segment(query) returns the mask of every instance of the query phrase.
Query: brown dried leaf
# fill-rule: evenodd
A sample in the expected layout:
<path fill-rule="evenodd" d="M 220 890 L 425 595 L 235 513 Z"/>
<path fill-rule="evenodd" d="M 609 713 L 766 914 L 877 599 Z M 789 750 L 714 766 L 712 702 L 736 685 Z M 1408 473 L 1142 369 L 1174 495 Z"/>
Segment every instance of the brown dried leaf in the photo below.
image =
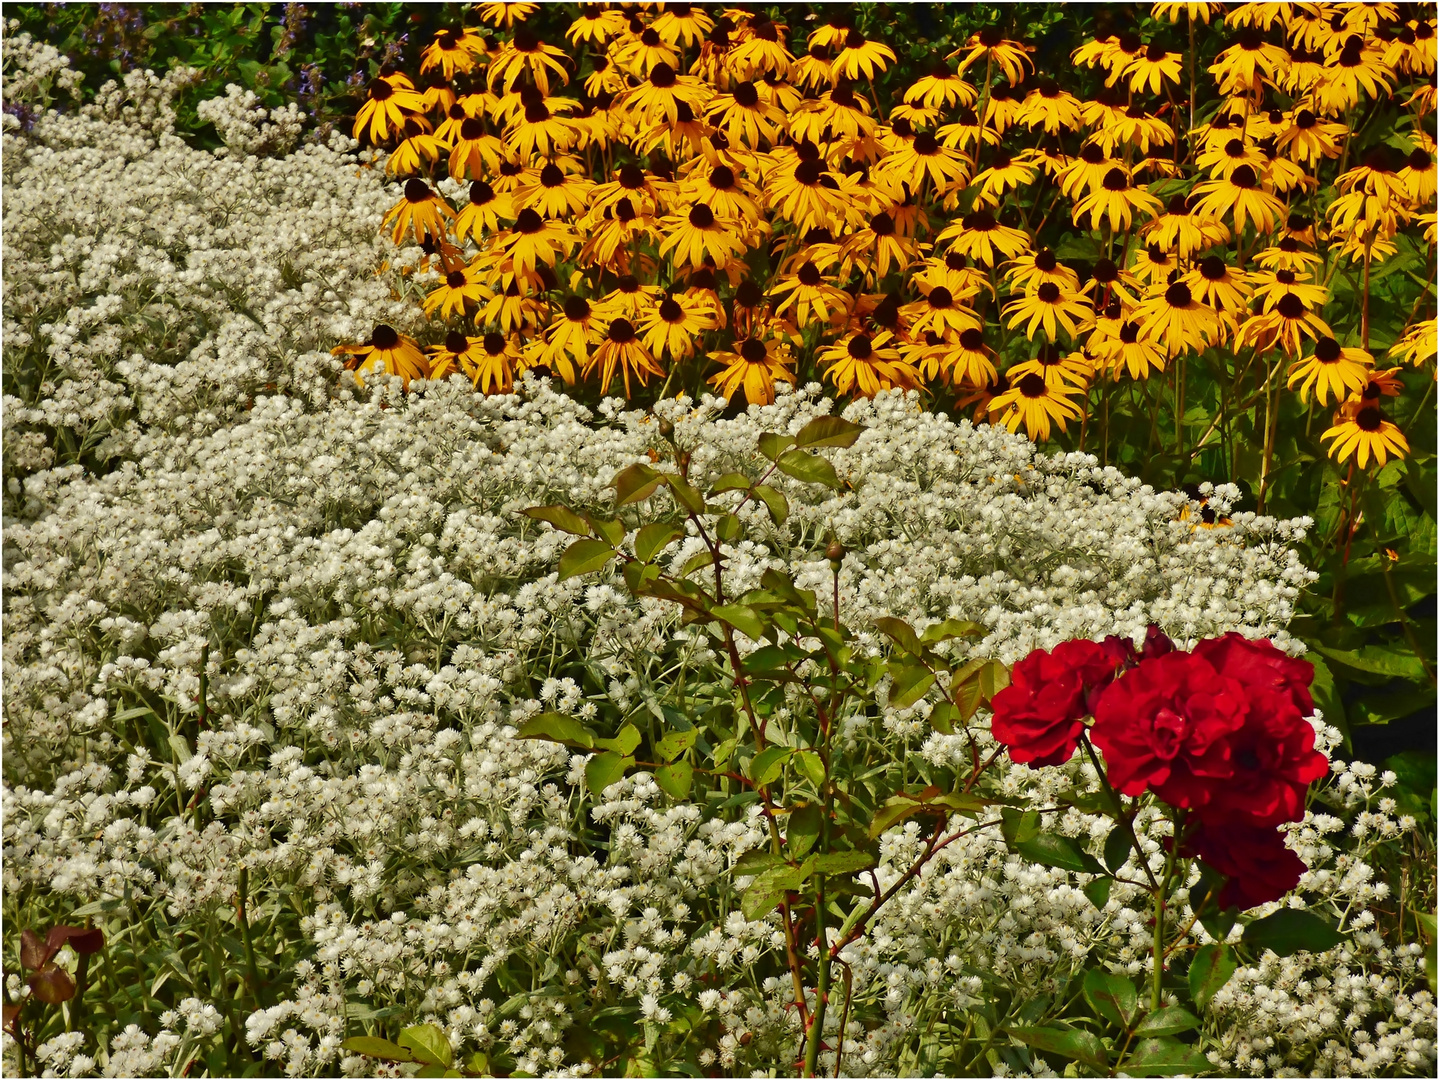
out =
<path fill-rule="evenodd" d="M 76 992 L 76 985 L 67 971 L 52 963 L 48 963 L 28 979 L 35 998 L 52 1005 L 59 1004 L 72 998 Z"/>

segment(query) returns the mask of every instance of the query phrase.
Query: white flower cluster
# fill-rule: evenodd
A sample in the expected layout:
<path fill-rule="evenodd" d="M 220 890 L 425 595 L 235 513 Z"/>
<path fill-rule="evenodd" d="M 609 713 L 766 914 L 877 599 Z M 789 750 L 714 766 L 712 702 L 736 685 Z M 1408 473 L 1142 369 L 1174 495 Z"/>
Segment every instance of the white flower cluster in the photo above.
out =
<path fill-rule="evenodd" d="M 31 35 L 16 33 L 20 24 L 17 19 L 3 22 L 4 40 L 0 58 L 0 95 L 7 105 L 47 106 L 60 95 L 73 99 L 78 98 L 83 75 L 70 66 L 69 58 L 49 43 L 35 41 Z M 7 112 L 6 131 L 19 126 L 19 119 Z"/>
<path fill-rule="evenodd" d="M 441 1025 L 458 1053 L 506 1054 L 530 1074 L 581 1075 L 590 1067 L 570 1053 L 577 1013 L 596 1002 L 658 1044 L 677 1020 L 714 1034 L 698 1060 L 733 1072 L 786 1067 L 798 1031 L 787 982 L 749 977 L 756 964 L 785 952 L 777 917 L 744 918 L 732 864 L 766 838 L 757 808 L 671 800 L 643 770 L 590 797 L 582 757 L 554 743 L 513 738 L 523 720 L 550 708 L 605 726 L 625 717 L 652 734 L 675 703 L 675 674 L 717 664 L 711 641 L 661 601 L 634 601 L 611 571 L 559 583 L 554 564 L 570 538 L 517 512 L 553 501 L 605 511 L 618 470 L 665 455 L 664 420 L 696 483 L 768 466 L 755 449 L 762 431 L 794 432 L 832 406 L 811 386 L 726 421 L 721 400 L 671 400 L 649 415 L 607 400 L 597 414 L 529 378 L 516 396 L 481 398 L 465 383 L 341 382 L 327 347 L 405 318 L 371 233 L 386 201 L 378 177 L 339 140 L 276 159 L 198 154 L 164 131 L 164 86 L 136 78 L 80 118 L 45 114 L 7 162 L 6 344 L 43 375 L 30 402 L 6 401 L 6 432 L 54 434 L 120 458 L 105 475 L 32 457 L 13 479 L 5 538 L 4 892 L 48 897 L 57 921 L 83 905 L 125 897 L 120 913 L 97 908 L 97 924 L 114 934 L 130 909 L 237 935 L 239 878 L 269 915 L 266 956 L 313 955 L 277 975 L 287 994 L 244 1021 L 250 1047 L 286 1075 L 376 1075 L 376 1064 L 339 1048 L 362 1029 L 355 1002 Z M 868 429 L 851 448 L 825 451 L 843 483 L 837 492 L 777 476 L 792 513 L 781 527 L 753 505 L 740 510 L 749 537 L 728 546 L 726 575 L 736 592 L 783 567 L 804 587 L 829 587 L 828 536 L 845 543 L 840 603 L 862 649 L 880 651 L 875 617 L 976 619 L 989 629 L 974 651 L 1008 661 L 1074 636 L 1141 635 L 1152 622 L 1185 641 L 1236 629 L 1299 649 L 1282 631 L 1308 573 L 1290 547 L 1306 525 L 1235 513 L 1228 527 L 1197 527 L 1183 494 L 1156 492 L 1081 454 L 1045 458 L 1024 438 L 931 414 L 898 392 L 844 411 Z M 844 952 L 856 1008 L 828 1013 L 848 1074 L 919 1073 L 922 1026 L 935 1015 L 978 1017 L 1001 996 L 1016 1009 L 1055 997 L 1087 960 L 1142 977 L 1150 933 L 1137 891 L 1118 884 L 1101 911 L 1070 876 L 1012 856 L 990 828 L 951 843 Z M 1370 854 L 1411 829 L 1361 765 L 1339 771 L 1330 798 L 1289 835 L 1311 866 L 1305 894 L 1354 932 L 1337 950 L 1242 967 L 1205 1020 L 1219 1066 L 1237 1071 L 1432 1072 L 1435 1011 L 1414 949 L 1390 947 L 1371 928 L 1383 895 Z M 213 1034 L 232 1003 L 186 998 L 153 1035 L 132 1026 L 88 1047 L 66 1035 L 36 1049 L 54 1075 L 149 1075 L 175 1070 Z M 849 723 L 846 743 L 887 763 L 892 783 L 961 761 L 962 738 L 930 733 L 924 704 Z M 998 765 L 1000 788 L 1042 800 L 1095 779 L 1078 761 L 1061 771 Z M 885 835 L 878 883 L 896 882 L 922 842 L 912 822 Z M 990 1041 L 967 1070 L 1023 1071 L 1012 1049 Z M 1072 809 L 1059 830 L 1099 843 L 1105 821 Z M 1143 858 L 1162 860 L 1162 821 L 1142 816 Z M 665 556 L 678 569 L 700 543 L 692 534 Z M 1235 491 L 1205 492 L 1223 510 Z M 640 514 L 669 512 L 659 495 Z"/>
<path fill-rule="evenodd" d="M 234 84 L 227 84 L 224 98 L 215 98 L 200 102 L 196 109 L 198 117 L 213 123 L 228 149 L 241 155 L 284 155 L 292 151 L 299 139 L 304 123 L 304 116 L 297 104 L 292 102 L 283 107 L 267 110 L 260 104 L 254 92 Z"/>

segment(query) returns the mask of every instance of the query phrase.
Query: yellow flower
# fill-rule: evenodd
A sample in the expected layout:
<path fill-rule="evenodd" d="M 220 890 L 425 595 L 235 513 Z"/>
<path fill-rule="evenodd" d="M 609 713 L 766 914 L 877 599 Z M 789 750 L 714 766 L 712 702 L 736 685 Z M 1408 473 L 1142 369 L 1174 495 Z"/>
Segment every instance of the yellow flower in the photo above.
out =
<path fill-rule="evenodd" d="M 670 255 L 676 270 L 687 265 L 698 267 L 704 265 L 707 256 L 717 265 L 722 265 L 744 250 L 745 244 L 735 221 L 717 219 L 712 210 L 704 204 L 695 204 L 686 215 L 665 217 L 660 224 L 667 236 L 658 249 L 661 256 Z"/>
<path fill-rule="evenodd" d="M 949 250 L 990 267 L 994 266 L 998 258 L 1014 258 L 1028 247 L 1030 240 L 1026 233 L 999 224 L 991 211 L 982 208 L 975 210 L 953 222 L 936 237 L 936 245 L 950 242 Z"/>
<path fill-rule="evenodd" d="M 491 61 L 487 74 L 488 85 L 492 90 L 498 83 L 507 94 L 524 74 L 528 74 L 542 95 L 549 96 L 552 77 L 567 85 L 569 78 L 564 64 L 569 58 L 560 50 L 543 42 L 530 30 L 522 27 L 510 41 L 502 45 Z"/>
<path fill-rule="evenodd" d="M 707 305 L 680 294 L 668 296 L 645 314 L 641 321 L 640 329 L 644 346 L 655 356 L 667 352 L 672 360 L 684 360 L 694 354 L 696 338 L 704 332 L 715 328 L 717 324 Z"/>
<path fill-rule="evenodd" d="M 1136 318 L 1140 324 L 1139 335 L 1163 344 L 1170 357 L 1189 350 L 1202 351 L 1220 337 L 1220 328 L 1217 316 L 1212 310 L 1195 300 L 1189 287 L 1181 280 L 1169 284 L 1152 286 L 1150 292 L 1136 312 Z"/>
<path fill-rule="evenodd" d="M 1344 348 L 1333 337 L 1323 336 L 1316 341 L 1313 354 L 1291 365 L 1288 374 L 1288 385 L 1292 390 L 1298 383 L 1300 398 L 1307 402 L 1311 388 L 1319 404 L 1327 404 L 1331 394 L 1339 401 L 1366 387 L 1373 362 L 1372 357 L 1364 349 Z"/>
<path fill-rule="evenodd" d="M 477 279 L 476 271 L 468 267 L 457 266 L 446 271 L 442 285 L 428 294 L 423 304 L 423 310 L 428 314 L 433 314 L 438 308 L 441 318 L 448 318 L 454 314 L 464 315 L 467 300 L 478 306 L 487 296 L 487 290 Z"/>
<path fill-rule="evenodd" d="M 1277 222 L 1282 221 L 1285 214 L 1284 205 L 1276 198 L 1262 189 L 1258 174 L 1250 165 L 1239 165 L 1228 178 L 1205 181 L 1196 185 L 1194 193 L 1200 196 L 1192 211 L 1199 216 L 1218 217 L 1232 213 L 1235 230 L 1241 233 L 1247 222 L 1251 222 L 1260 233 L 1272 232 Z"/>
<path fill-rule="evenodd" d="M 497 194 L 492 186 L 484 181 L 476 180 L 469 185 L 469 201 L 458 213 L 453 228 L 456 240 L 461 241 L 470 235 L 479 244 L 482 232 L 491 233 L 500 231 L 500 219 L 513 219 L 515 212 L 510 196 Z"/>
<path fill-rule="evenodd" d="M 534 209 L 526 208 L 519 211 L 512 229 L 499 240 L 500 251 L 513 260 L 516 269 L 521 272 L 533 272 L 537 262 L 553 268 L 561 256 L 568 253 L 573 245 L 573 238 L 568 229 L 561 224 L 543 219 Z"/>
<path fill-rule="evenodd" d="M 793 310 L 796 324 L 802 329 L 817 320 L 828 322 L 847 311 L 851 299 L 845 291 L 825 281 L 819 269 L 813 261 L 807 261 L 793 274 L 782 277 L 772 290 L 771 295 L 784 297 L 777 305 L 775 314 L 782 317 Z"/>
<path fill-rule="evenodd" d="M 868 39 L 856 29 L 850 28 L 844 40 L 843 45 L 832 63 L 834 75 L 852 80 L 861 78 L 870 79 L 886 70 L 890 64 L 896 60 L 896 53 L 886 45 L 880 42 Z"/>
<path fill-rule="evenodd" d="M 1383 416 L 1377 404 L 1363 399 L 1346 403 L 1334 417 L 1334 424 L 1320 435 L 1321 440 L 1334 439 L 1328 453 L 1337 461 L 1343 462 L 1354 454 L 1359 468 L 1366 468 L 1371 454 L 1377 465 L 1384 465 L 1390 455 L 1401 460 L 1409 450 L 1408 443 L 1400 430 Z"/>
<path fill-rule="evenodd" d="M 523 21 L 540 9 L 540 5 L 529 0 L 489 0 L 476 6 L 481 21 L 493 26 L 509 29 L 513 27 L 515 23 Z"/>
<path fill-rule="evenodd" d="M 483 37 L 466 29 L 445 28 L 437 32 L 434 41 L 424 49 L 421 55 L 420 74 L 435 68 L 441 69 L 446 79 L 453 79 L 456 72 L 469 72 L 474 69 L 476 57 L 485 52 Z"/>
<path fill-rule="evenodd" d="M 911 365 L 902 360 L 898 352 L 892 345 L 893 337 L 887 330 L 874 335 L 853 332 L 836 343 L 819 349 L 817 360 L 827 366 L 826 377 L 834 383 L 837 393 L 844 396 L 856 388 L 862 396 L 872 397 L 879 392 L 897 387 L 913 388 L 919 386 L 919 372 Z"/>
<path fill-rule="evenodd" d="M 1012 329 L 1024 323 L 1028 339 L 1033 339 L 1036 330 L 1042 328 L 1048 341 L 1055 341 L 1059 327 L 1073 340 L 1094 315 L 1087 300 L 1078 293 L 1067 291 L 1051 280 L 1040 284 L 1034 293 L 1024 295 L 1011 301 L 1006 310 L 1009 317 L 1007 325 Z"/>
<path fill-rule="evenodd" d="M 1072 131 L 1077 130 L 1084 124 L 1079 100 L 1066 91 L 1062 90 L 1054 79 L 1046 77 L 1025 98 L 1017 113 L 1017 119 L 1031 130 L 1042 125 L 1047 134 L 1055 135 L 1062 129 Z"/>
<path fill-rule="evenodd" d="M 631 396 L 631 373 L 637 378 L 641 386 L 646 385 L 649 375 L 663 376 L 664 371 L 641 343 L 631 322 L 621 316 L 611 323 L 599 346 L 586 362 L 583 373 L 586 379 L 597 366 L 601 368 L 601 394 L 607 394 L 617 368 L 622 374 L 627 398 Z"/>
<path fill-rule="evenodd" d="M 970 66 L 984 62 L 991 63 L 1001 71 L 1010 85 L 1017 85 L 1024 80 L 1024 65 L 1034 68 L 1027 54 L 1034 48 L 1020 42 L 1006 39 L 998 28 L 990 27 L 974 33 L 962 47 L 947 55 L 946 60 L 964 55 L 958 66 L 958 72 L 961 76 Z"/>
<path fill-rule="evenodd" d="M 332 355 L 349 355 L 343 367 L 356 373 L 356 381 L 363 385 L 363 375 L 383 372 L 400 377 L 406 389 L 412 378 L 428 378 L 430 370 L 427 358 L 413 339 L 400 334 L 387 324 L 377 324 L 368 342 L 357 345 L 341 345 L 332 350 Z"/>
<path fill-rule="evenodd" d="M 412 178 L 405 183 L 403 199 L 388 211 L 382 220 L 381 229 L 394 222 L 393 239 L 398 244 L 406 233 L 412 229 L 417 243 L 443 238 L 446 232 L 442 216 L 455 217 L 454 212 L 437 192 L 433 191 L 423 180 Z"/>
<path fill-rule="evenodd" d="M 1390 349 L 1391 354 L 1417 367 L 1435 359 L 1439 351 L 1439 326 L 1434 318 L 1415 323 Z"/>
<path fill-rule="evenodd" d="M 358 111 L 351 135 L 357 139 L 366 138 L 374 144 L 389 137 L 390 131 L 403 129 L 407 115 L 422 113 L 425 108 L 424 98 L 411 89 L 396 88 L 389 80 L 378 78 L 369 83 L 367 100 Z"/>
<path fill-rule="evenodd" d="M 775 401 L 774 382 L 781 381 L 793 384 L 796 378 L 788 365 L 792 362 L 785 345 L 767 339 L 748 337 L 736 343 L 733 351 L 721 351 L 711 354 L 711 359 L 726 367 L 707 381 L 725 398 L 734 399 L 737 390 L 742 389 L 747 403 L 755 405 L 770 405 Z"/>
<path fill-rule="evenodd" d="M 1074 351 L 1066 353 L 1052 343 L 1047 342 L 1040 345 L 1036 356 L 1012 366 L 1006 373 L 1011 382 L 1030 374 L 1036 374 L 1043 378 L 1045 383 L 1061 393 L 1085 392 L 1093 375 L 1093 365 L 1082 351 Z"/>
<path fill-rule="evenodd" d="M 1076 225 L 1088 213 L 1090 228 L 1098 230 L 1106 220 L 1114 234 L 1130 229 L 1133 212 L 1145 213 L 1151 219 L 1157 216 L 1164 206 L 1159 199 L 1144 189 L 1132 185 L 1126 171 L 1118 165 L 1107 171 L 1100 187 L 1093 190 L 1075 205 L 1074 218 Z"/>
<path fill-rule="evenodd" d="M 540 361 L 559 371 L 568 384 L 574 382 L 575 364 L 584 364 L 588 357 L 590 347 L 602 339 L 608 328 L 608 322 L 600 311 L 586 299 L 573 295 L 564 300 L 559 316 L 546 331 L 546 344 L 540 354 Z"/>
<path fill-rule="evenodd" d="M 1037 442 L 1048 441 L 1053 423 L 1062 431 L 1066 430 L 1067 421 L 1080 419 L 1084 412 L 1070 399 L 1070 393 L 1047 382 L 1042 375 L 1030 372 L 1017 379 L 1011 379 L 1009 389 L 989 401 L 988 412 L 999 416 L 1001 422 L 1011 431 L 1017 431 L 1022 424 L 1030 438 Z"/>

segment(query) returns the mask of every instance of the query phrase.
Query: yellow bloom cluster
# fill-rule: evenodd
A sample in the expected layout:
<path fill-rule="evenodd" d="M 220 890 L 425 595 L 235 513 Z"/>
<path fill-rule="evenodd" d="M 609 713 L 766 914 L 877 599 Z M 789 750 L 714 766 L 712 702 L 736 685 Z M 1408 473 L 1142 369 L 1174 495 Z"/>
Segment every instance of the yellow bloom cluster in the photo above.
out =
<path fill-rule="evenodd" d="M 962 404 L 1041 440 L 1083 416 L 1095 381 L 1161 374 L 1176 357 L 1214 349 L 1289 360 L 1289 385 L 1322 405 L 1335 398 L 1348 424 L 1374 396 L 1366 312 L 1361 342 L 1341 345 L 1324 315 L 1334 273 L 1346 262 L 1363 273 L 1397 253 L 1396 236 L 1417 223 L 1434 245 L 1434 27 L 1391 4 L 1245 3 L 1221 18 L 1229 41 L 1205 72 L 1220 96 L 1195 119 L 1195 56 L 1127 32 L 1091 40 L 1073 53 L 1073 67 L 1102 75 L 1102 88 L 1081 99 L 1034 66 L 1030 47 L 987 28 L 926 69 L 884 114 L 874 82 L 897 62 L 894 50 L 858 31 L 847 6 L 826 7 L 806 40 L 760 11 L 681 4 L 582 5 L 561 49 L 527 27 L 536 4 L 480 4 L 488 29 L 443 29 L 424 50 L 416 80 L 382 68 L 355 120 L 355 135 L 393 145 L 387 168 L 407 181 L 384 227 L 422 244 L 445 278 L 423 306 L 449 323 L 472 319 L 482 336 L 451 332 L 426 361 L 430 372 L 463 370 L 488 391 L 509 391 L 518 372 L 533 368 L 575 383 L 597 375 L 602 393 L 618 375 L 627 395 L 687 363 L 719 362 L 710 384 L 761 404 L 814 363 L 842 396 L 894 387 L 953 388 Z M 1407 152 L 1385 143 L 1358 148 L 1352 124 L 1366 103 L 1405 95 Z M 1434 360 L 1434 319 L 1411 321 L 1394 353 L 1416 366 Z M 1209 26 L 1222 5 L 1158 3 L 1155 19 Z M 1048 222 L 1067 220 L 1088 246 L 1062 256 L 1038 240 Z M 435 186 L 436 170 L 469 185 L 467 204 L 452 207 Z M 1401 452 L 1393 435 L 1336 444 Z"/>

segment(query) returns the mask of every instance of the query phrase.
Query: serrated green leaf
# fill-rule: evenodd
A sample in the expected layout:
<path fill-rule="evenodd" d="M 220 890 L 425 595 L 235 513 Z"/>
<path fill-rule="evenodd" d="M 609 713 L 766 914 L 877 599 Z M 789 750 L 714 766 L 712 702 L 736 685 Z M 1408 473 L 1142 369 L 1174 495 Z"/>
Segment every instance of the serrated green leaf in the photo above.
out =
<path fill-rule="evenodd" d="M 836 489 L 841 486 L 836 472 L 828 460 L 811 453 L 796 449 L 785 451 L 778 459 L 776 464 L 782 472 L 804 483 L 824 485 Z"/>
<path fill-rule="evenodd" d="M 681 760 L 657 768 L 654 773 L 656 783 L 664 792 L 677 801 L 687 798 L 691 789 L 693 777 L 693 766 L 689 761 Z"/>
<path fill-rule="evenodd" d="M 836 876 L 857 874 L 876 865 L 876 860 L 869 852 L 854 850 L 821 854 L 814 857 L 814 872 Z"/>
<path fill-rule="evenodd" d="M 1206 1057 L 1192 1047 L 1171 1039 L 1153 1038 L 1141 1041 L 1130 1056 L 1123 1062 L 1123 1070 L 1127 1075 L 1135 1077 L 1153 1077 L 1190 1075 L 1211 1070 L 1213 1067 Z"/>
<path fill-rule="evenodd" d="M 890 617 L 882 617 L 875 620 L 876 627 L 904 651 L 917 656 L 921 653 L 920 639 L 908 622 L 901 619 Z"/>
<path fill-rule="evenodd" d="M 340 1048 L 348 1052 L 387 1061 L 404 1062 L 414 1062 L 419 1060 L 414 1051 L 385 1039 L 371 1036 L 358 1036 L 343 1040 Z"/>
<path fill-rule="evenodd" d="M 788 759 L 793 753 L 792 748 L 780 746 L 770 746 L 759 752 L 750 763 L 749 778 L 758 786 L 764 786 L 772 782 L 780 776 Z"/>
<path fill-rule="evenodd" d="M 925 804 L 917 798 L 900 793 L 888 799 L 877 811 L 869 826 L 869 835 L 871 839 L 876 839 L 892 826 L 926 809 Z"/>
<path fill-rule="evenodd" d="M 732 869 L 736 875 L 756 875 L 765 870 L 773 867 L 788 864 L 782 856 L 767 849 L 753 849 L 741 855 L 736 861 Z"/>
<path fill-rule="evenodd" d="M 553 712 L 546 712 L 525 721 L 517 731 L 516 737 L 527 739 L 543 739 L 583 749 L 592 749 L 596 743 L 595 733 L 575 719 Z"/>
<path fill-rule="evenodd" d="M 772 461 L 776 459 L 789 447 L 794 445 L 795 439 L 774 433 L 767 432 L 760 435 L 758 441 L 759 452 Z"/>
<path fill-rule="evenodd" d="M 853 445 L 865 428 L 836 416 L 817 416 L 807 423 L 796 435 L 794 440 L 796 447 L 848 447 Z"/>
<path fill-rule="evenodd" d="M 621 506 L 644 500 L 654 493 L 664 476 L 649 466 L 642 463 L 636 463 L 619 472 L 614 479 L 614 486 L 616 490 L 616 505 Z"/>
<path fill-rule="evenodd" d="M 744 475 L 737 472 L 731 472 L 723 476 L 710 487 L 708 494 L 712 496 L 728 491 L 739 490 L 749 490 L 752 482 Z"/>
<path fill-rule="evenodd" d="M 560 557 L 558 568 L 558 582 L 599 570 L 614 558 L 616 553 L 611 545 L 603 541 L 587 539 L 582 539 L 572 543 Z"/>
<path fill-rule="evenodd" d="M 959 637 L 982 637 L 989 632 L 986 627 L 976 622 L 953 619 L 946 619 L 941 622 L 927 627 L 920 636 L 920 641 L 925 644 L 933 644 Z"/>
<path fill-rule="evenodd" d="M 627 769 L 634 765 L 635 758 L 622 755 L 614 751 L 608 751 L 591 758 L 586 764 L 585 775 L 587 787 L 597 796 L 601 796 L 608 787 L 622 779 Z"/>
<path fill-rule="evenodd" d="M 1004 1028 L 1006 1033 L 1023 1043 L 1043 1053 L 1052 1053 L 1107 1072 L 1108 1063 L 1107 1054 L 1103 1045 L 1097 1036 L 1087 1031 L 1049 1026 Z"/>
<path fill-rule="evenodd" d="M 660 738 L 655 745 L 655 751 L 664 761 L 672 761 L 694 745 L 699 733 L 696 728 L 684 731 L 670 731 Z"/>
<path fill-rule="evenodd" d="M 753 608 L 743 605 L 720 605 L 711 609 L 710 614 L 722 620 L 743 633 L 752 640 L 757 642 L 761 640 L 765 633 L 765 626 L 759 615 Z"/>
<path fill-rule="evenodd" d="M 1085 973 L 1082 985 L 1084 997 L 1099 1016 L 1118 1027 L 1127 1031 L 1137 1012 L 1138 996 L 1137 991 L 1130 979 L 1096 968 L 1092 968 Z"/>
<path fill-rule="evenodd" d="M 819 804 L 810 803 L 796 808 L 791 812 L 786 829 L 786 846 L 789 850 L 792 858 L 802 858 L 810 852 L 819 838 L 823 823 L 823 810 Z"/>
<path fill-rule="evenodd" d="M 782 492 L 767 484 L 756 484 L 753 489 L 755 495 L 763 501 L 776 525 L 782 525 L 787 518 L 789 513 L 788 502 Z"/>
<path fill-rule="evenodd" d="M 1310 911 L 1298 909 L 1282 909 L 1245 927 L 1243 938 L 1244 945 L 1257 950 L 1268 949 L 1283 957 L 1300 951 L 1323 952 L 1341 943 L 1346 937 Z"/>
<path fill-rule="evenodd" d="M 759 874 L 745 891 L 741 899 L 741 911 L 748 920 L 760 919 L 784 900 L 787 892 L 799 890 L 808 876 L 807 872 L 802 868 L 785 865 L 771 868 Z"/>
<path fill-rule="evenodd" d="M 667 546 L 675 540 L 685 535 L 685 530 L 675 522 L 655 522 L 639 528 L 634 541 L 635 557 L 644 563 L 648 563 Z"/>
<path fill-rule="evenodd" d="M 1138 1038 L 1149 1038 L 1175 1034 L 1200 1027 L 1200 1020 L 1188 1011 L 1177 1006 L 1168 1006 L 1145 1016 L 1135 1029 L 1133 1034 Z"/>
<path fill-rule="evenodd" d="M 399 1034 L 396 1041 L 400 1046 L 413 1050 L 418 1060 L 427 1065 L 438 1065 L 443 1069 L 449 1067 L 453 1059 L 452 1048 L 443 1030 L 434 1024 L 426 1023 L 405 1028 Z"/>
<path fill-rule="evenodd" d="M 1225 985 L 1238 967 L 1238 962 L 1232 949 L 1226 944 L 1211 943 L 1200 947 L 1195 953 L 1188 972 L 1188 982 L 1192 1000 L 1198 1012 L 1203 1013 L 1216 993 Z"/>
<path fill-rule="evenodd" d="M 577 513 L 562 504 L 532 507 L 522 510 L 522 514 L 533 519 L 547 522 L 559 529 L 569 533 L 581 536 L 589 536 L 591 531 L 589 524 Z"/>

